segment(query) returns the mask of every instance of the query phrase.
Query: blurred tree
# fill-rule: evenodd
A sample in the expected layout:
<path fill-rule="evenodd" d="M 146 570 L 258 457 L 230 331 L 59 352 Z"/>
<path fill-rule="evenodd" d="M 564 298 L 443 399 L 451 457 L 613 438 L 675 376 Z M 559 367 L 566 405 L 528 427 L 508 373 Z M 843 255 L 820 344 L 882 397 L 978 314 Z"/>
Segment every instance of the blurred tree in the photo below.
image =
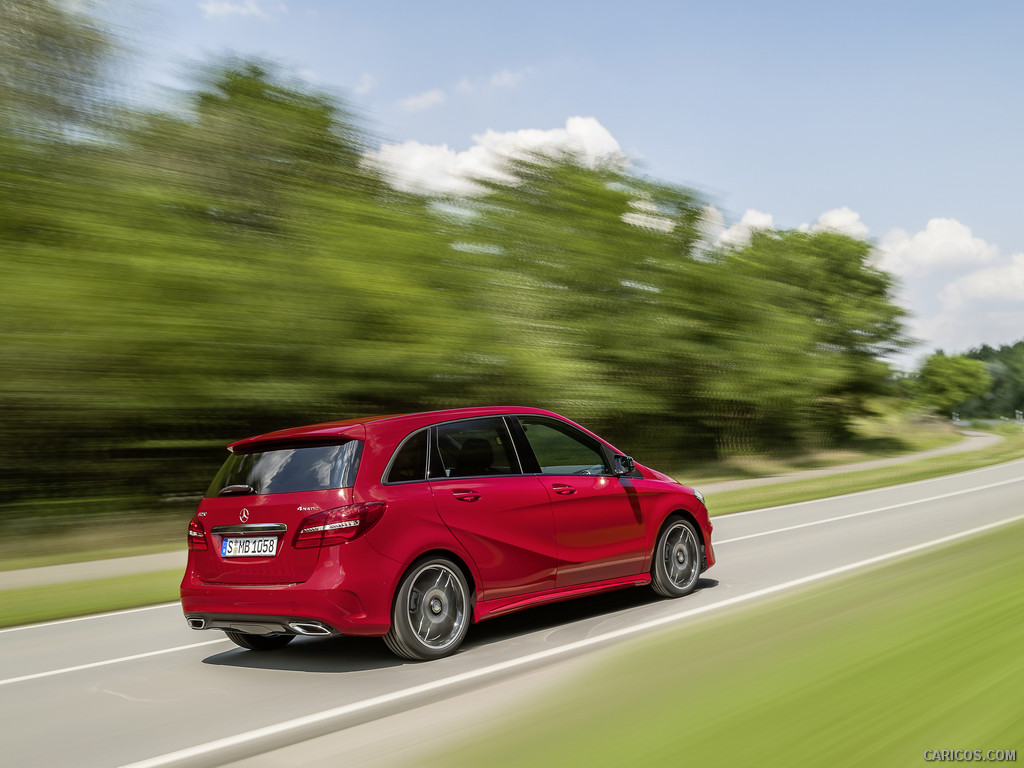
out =
<path fill-rule="evenodd" d="M 981 361 L 992 378 L 990 390 L 979 396 L 973 397 L 961 404 L 960 409 L 964 417 L 989 418 L 1013 418 L 1016 410 L 1024 410 L 1024 341 L 1019 341 L 1011 345 L 1003 345 L 997 349 L 986 345 L 968 352 L 964 355 L 969 359 Z"/>
<path fill-rule="evenodd" d="M 201 67 L 178 112 L 103 111 L 103 128 L 91 123 L 107 91 L 104 56 L 117 49 L 96 24 L 55 2 L 0 0 L 4 13 L 30 14 L 22 29 L 3 29 L 2 43 L 30 46 L 0 65 L 10 109 L 0 119 L 0 269 L 0 356 L 6 367 L 0 385 L 1 521 L 35 519 L 22 513 L 72 515 L 153 509 L 166 494 L 201 491 L 228 440 L 268 429 L 339 417 L 493 402 L 550 406 L 595 427 L 647 461 L 678 466 L 682 460 L 825 441 L 885 376 L 880 357 L 899 343 L 899 311 L 890 303 L 888 278 L 867 266 L 868 245 L 838 235 L 791 233 L 756 236 L 747 248 L 716 251 L 700 241 L 701 201 L 692 190 L 638 177 L 611 163 L 594 166 L 571 154 L 508 158 L 504 180 L 480 180 L 480 196 L 440 201 L 395 191 L 361 160 L 371 140 L 342 100 L 285 77 L 271 63 L 223 58 Z"/>
<path fill-rule="evenodd" d="M 609 436 L 626 444 L 644 442 L 676 443 L 671 427 L 685 421 L 695 424 L 692 406 L 693 389 L 685 383 L 692 375 L 693 342 L 683 334 L 670 337 L 670 329 L 695 322 L 677 317 L 678 288 L 697 282 L 691 254 L 699 208 L 692 192 L 632 177 L 611 165 L 591 167 L 571 154 L 508 158 L 502 181 L 479 179 L 488 194 L 468 204 L 471 211 L 453 232 L 459 258 L 456 264 L 464 274 L 481 276 L 475 294 L 467 294 L 468 303 L 487 308 L 493 326 L 480 351 L 498 376 L 480 377 L 474 392 L 481 401 L 537 402 L 594 425 L 606 425 Z"/>
<path fill-rule="evenodd" d="M 89 187 L 95 169 L 88 157 L 101 140 L 108 93 L 104 77 L 119 51 L 116 40 L 107 34 L 100 23 L 70 3 L 42 0 L 0 0 L 0 285 L 0 356 L 5 368 L 0 380 L 0 462 L 4 467 L 2 486 L 4 504 L 17 501 L 24 493 L 53 490 L 57 496 L 73 488 L 81 466 L 92 463 L 96 445 L 78 447 L 78 461 L 68 464 L 58 447 L 89 415 L 67 413 L 68 402 L 50 395 L 73 392 L 74 383 L 62 380 L 65 371 L 77 358 L 75 320 L 80 316 L 77 248 L 95 222 L 88 212 L 96 200 Z"/>
<path fill-rule="evenodd" d="M 795 429 L 816 431 L 834 439 L 845 435 L 849 418 L 863 412 L 864 399 L 887 389 L 890 369 L 881 359 L 905 346 L 901 320 L 906 312 L 894 302 L 892 277 L 870 265 L 871 245 L 859 240 L 832 232 L 812 233 L 786 231 L 754 234 L 749 246 L 724 252 L 721 262 L 733 279 L 749 281 L 751 303 L 764 307 L 765 317 L 756 326 L 778 332 L 777 340 L 782 354 L 779 363 L 791 370 L 780 378 L 777 393 L 783 398 L 764 397 L 784 421 L 772 428 L 783 438 Z M 749 379 L 738 386 L 740 392 L 755 393 L 760 389 Z M 779 412 L 784 408 L 794 410 L 787 415 Z"/>
<path fill-rule="evenodd" d="M 361 159 L 366 147 L 364 133 L 340 101 L 298 82 L 287 82 L 271 63 L 228 58 L 195 69 L 196 90 L 188 95 L 188 112 L 180 118 L 158 113 L 135 136 L 157 169 L 186 189 L 190 211 L 226 226 L 277 234 L 290 225 L 296 193 L 323 185 L 350 192 L 355 188 L 380 189 L 380 182 L 361 168 Z"/>
<path fill-rule="evenodd" d="M 946 356 L 942 351 L 938 351 L 925 360 L 918 372 L 916 386 L 917 399 L 931 409 L 939 413 L 947 414 L 958 406 L 971 398 L 978 397 L 989 391 L 992 379 L 982 362 L 962 356 Z"/>
<path fill-rule="evenodd" d="M 55 0 L 0 0 L 0 106 L 0 133 L 13 133 L 27 139 L 61 140 L 73 136 L 77 131 L 93 129 L 103 100 L 103 75 L 116 43 L 102 28 L 95 18 L 77 10 L 74 4 Z"/>

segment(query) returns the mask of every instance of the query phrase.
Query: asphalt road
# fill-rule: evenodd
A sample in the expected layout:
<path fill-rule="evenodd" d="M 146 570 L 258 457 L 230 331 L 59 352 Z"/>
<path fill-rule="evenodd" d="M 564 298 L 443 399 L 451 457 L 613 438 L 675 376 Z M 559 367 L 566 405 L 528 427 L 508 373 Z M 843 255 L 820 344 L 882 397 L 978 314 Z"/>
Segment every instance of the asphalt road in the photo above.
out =
<path fill-rule="evenodd" d="M 238 649 L 215 633 L 189 631 L 176 604 L 0 631 L 0 717 L 3 723 L 2 763 L 41 766 L 202 765 L 409 765 L 468 730 L 537 699 L 582 664 L 600 663 L 601 655 L 642 635 L 673 628 L 811 584 L 1024 517 L 1024 460 L 982 470 L 842 497 L 716 518 L 714 539 L 720 562 L 704 576 L 698 593 L 676 601 L 658 600 L 649 589 L 635 589 L 537 609 L 487 622 L 472 628 L 462 651 L 449 659 L 421 664 L 399 662 L 375 639 L 298 640 L 279 652 L 259 654 Z"/>

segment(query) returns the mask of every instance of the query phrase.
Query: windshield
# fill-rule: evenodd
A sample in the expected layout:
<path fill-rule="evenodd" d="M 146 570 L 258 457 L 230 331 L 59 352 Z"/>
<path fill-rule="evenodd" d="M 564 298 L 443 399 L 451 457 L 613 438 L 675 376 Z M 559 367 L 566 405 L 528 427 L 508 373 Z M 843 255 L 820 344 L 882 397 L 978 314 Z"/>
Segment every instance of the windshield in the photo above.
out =
<path fill-rule="evenodd" d="M 362 447 L 362 441 L 350 440 L 339 444 L 276 448 L 271 450 L 231 455 L 224 464 L 207 491 L 207 497 L 216 497 L 224 493 L 253 494 L 259 495 L 322 490 L 351 487 L 354 482 Z"/>

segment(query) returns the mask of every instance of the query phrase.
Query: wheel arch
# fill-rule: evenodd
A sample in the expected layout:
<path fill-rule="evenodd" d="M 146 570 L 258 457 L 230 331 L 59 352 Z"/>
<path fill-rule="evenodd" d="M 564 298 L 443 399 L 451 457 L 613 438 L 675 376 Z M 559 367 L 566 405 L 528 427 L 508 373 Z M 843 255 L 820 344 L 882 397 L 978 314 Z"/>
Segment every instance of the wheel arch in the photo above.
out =
<path fill-rule="evenodd" d="M 392 594 L 392 604 L 397 594 L 398 587 L 407 574 L 419 563 L 435 557 L 443 557 L 453 562 L 460 570 L 467 583 L 471 601 L 474 607 L 477 599 L 477 583 L 473 570 L 463 557 L 449 549 L 441 548 L 435 548 L 423 552 L 411 560 L 399 576 Z"/>
<path fill-rule="evenodd" d="M 702 572 L 708 568 L 707 557 L 707 543 L 705 539 L 705 534 L 697 518 L 691 511 L 684 507 L 677 507 L 666 514 L 654 535 L 650 540 L 644 566 L 644 571 L 649 571 L 653 562 L 654 550 L 662 533 L 671 522 L 676 519 L 685 519 L 695 528 L 700 546 L 702 567 Z"/>

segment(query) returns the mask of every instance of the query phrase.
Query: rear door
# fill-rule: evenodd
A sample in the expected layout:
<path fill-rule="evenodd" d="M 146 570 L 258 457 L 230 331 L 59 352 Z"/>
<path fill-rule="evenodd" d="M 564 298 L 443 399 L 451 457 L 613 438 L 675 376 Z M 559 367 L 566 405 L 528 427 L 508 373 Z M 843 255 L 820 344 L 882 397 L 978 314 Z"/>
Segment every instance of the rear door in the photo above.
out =
<path fill-rule="evenodd" d="M 563 587 L 640 574 L 645 557 L 645 526 L 639 499 L 630 479 L 615 477 L 608 462 L 608 453 L 596 439 L 566 422 L 542 416 L 519 416 L 518 421 L 538 465 L 527 469 L 540 470 L 539 479 L 547 491 L 553 508 L 558 563 L 556 586 Z"/>
<path fill-rule="evenodd" d="M 430 486 L 436 508 L 442 519 L 474 560 L 483 581 L 478 590 L 480 600 L 495 599 L 544 590 L 554 586 L 556 562 L 554 521 L 546 490 L 535 476 L 524 476 L 504 419 L 499 416 L 452 422 L 436 426 L 431 431 Z"/>

